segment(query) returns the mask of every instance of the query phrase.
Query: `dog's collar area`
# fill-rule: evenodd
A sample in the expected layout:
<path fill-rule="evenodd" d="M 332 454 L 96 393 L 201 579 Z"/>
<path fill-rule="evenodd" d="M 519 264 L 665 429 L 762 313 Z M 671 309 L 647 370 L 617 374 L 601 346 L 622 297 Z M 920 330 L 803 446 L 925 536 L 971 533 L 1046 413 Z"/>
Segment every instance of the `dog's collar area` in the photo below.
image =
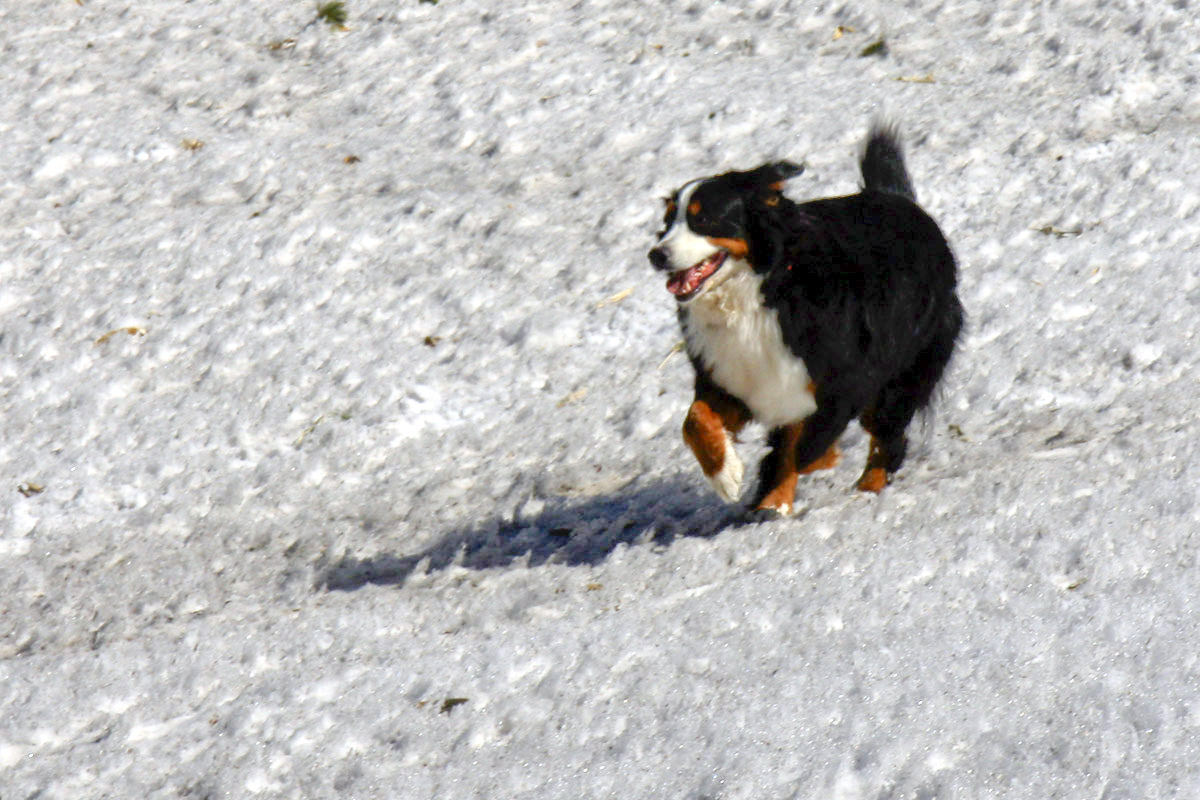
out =
<path fill-rule="evenodd" d="M 688 268 L 671 273 L 667 281 L 666 288 L 675 296 L 678 301 L 685 301 L 695 296 L 706 281 L 720 269 L 729 254 L 723 250 L 719 250 L 707 258 Z"/>

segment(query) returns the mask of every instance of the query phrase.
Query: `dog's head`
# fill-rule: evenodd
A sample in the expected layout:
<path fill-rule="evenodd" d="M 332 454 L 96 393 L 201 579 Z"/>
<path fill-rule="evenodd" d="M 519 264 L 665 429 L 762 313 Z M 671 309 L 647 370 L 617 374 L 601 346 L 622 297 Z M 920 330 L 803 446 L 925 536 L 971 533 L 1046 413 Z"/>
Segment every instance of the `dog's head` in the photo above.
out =
<path fill-rule="evenodd" d="M 750 219 L 752 215 L 763 213 L 779 204 L 784 181 L 803 172 L 803 166 L 783 161 L 763 165 L 751 171 L 735 171 L 691 181 L 667 199 L 663 230 L 659 234 L 659 242 L 647 254 L 655 269 L 668 273 L 667 289 L 682 303 L 692 300 L 721 280 L 718 276 L 728 260 L 745 263 L 753 259 Z"/>

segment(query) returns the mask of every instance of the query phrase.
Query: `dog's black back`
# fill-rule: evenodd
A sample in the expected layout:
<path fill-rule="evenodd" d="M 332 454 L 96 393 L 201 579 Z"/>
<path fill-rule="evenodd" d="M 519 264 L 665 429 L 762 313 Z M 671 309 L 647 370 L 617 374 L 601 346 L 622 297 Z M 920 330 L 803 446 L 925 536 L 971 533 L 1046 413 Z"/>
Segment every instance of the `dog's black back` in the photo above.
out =
<path fill-rule="evenodd" d="M 784 199 L 779 206 L 780 224 L 750 232 L 751 251 L 778 253 L 774 264 L 755 264 L 766 273 L 763 290 L 765 304 L 777 310 L 786 343 L 804 361 L 815 384 L 835 391 L 854 405 L 863 407 L 884 382 L 911 364 L 936 337 L 948 338 L 951 346 L 962 324 L 962 310 L 955 296 L 956 268 L 954 257 L 935 223 L 917 205 L 899 195 L 867 190 L 857 195 L 796 205 Z M 756 245 L 757 236 L 783 239 Z M 924 393 L 919 405 L 927 403 L 930 393 Z"/>

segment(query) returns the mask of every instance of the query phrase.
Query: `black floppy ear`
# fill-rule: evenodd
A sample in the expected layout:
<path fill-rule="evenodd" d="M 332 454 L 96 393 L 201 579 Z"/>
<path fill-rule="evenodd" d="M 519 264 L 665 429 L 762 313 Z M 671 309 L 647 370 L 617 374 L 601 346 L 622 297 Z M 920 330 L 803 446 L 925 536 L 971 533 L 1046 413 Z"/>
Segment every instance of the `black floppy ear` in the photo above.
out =
<path fill-rule="evenodd" d="M 767 186 L 771 191 L 782 192 L 783 184 L 786 180 L 797 176 L 804 172 L 804 165 L 784 160 L 762 165 L 748 174 L 754 184 Z"/>
<path fill-rule="evenodd" d="M 774 177 L 769 183 L 779 183 L 802 174 L 805 169 L 804 165 L 784 160 L 765 166 L 773 173 Z"/>

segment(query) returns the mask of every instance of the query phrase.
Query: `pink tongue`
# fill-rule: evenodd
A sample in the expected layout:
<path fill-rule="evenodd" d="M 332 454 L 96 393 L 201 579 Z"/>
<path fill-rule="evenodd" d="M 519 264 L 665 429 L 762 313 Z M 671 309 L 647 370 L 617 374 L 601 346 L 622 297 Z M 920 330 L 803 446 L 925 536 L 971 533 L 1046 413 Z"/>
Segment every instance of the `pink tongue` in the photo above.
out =
<path fill-rule="evenodd" d="M 716 258 L 710 258 L 690 268 L 673 273 L 669 276 L 666 287 L 668 291 L 677 296 L 687 295 L 695 290 L 714 270 L 716 263 Z"/>
<path fill-rule="evenodd" d="M 699 282 L 699 276 L 700 268 L 695 267 L 677 272 L 670 275 L 667 282 L 667 287 L 668 291 L 677 296 L 687 294 L 694 290 Z"/>

